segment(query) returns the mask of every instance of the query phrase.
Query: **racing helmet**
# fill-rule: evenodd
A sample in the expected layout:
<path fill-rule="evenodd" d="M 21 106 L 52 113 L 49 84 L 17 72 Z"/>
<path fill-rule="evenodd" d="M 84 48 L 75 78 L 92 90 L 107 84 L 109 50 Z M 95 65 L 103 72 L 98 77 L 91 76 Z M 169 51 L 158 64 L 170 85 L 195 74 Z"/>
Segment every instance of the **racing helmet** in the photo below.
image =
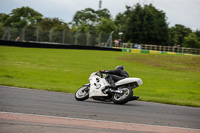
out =
<path fill-rule="evenodd" d="M 117 70 L 122 70 L 122 71 L 126 69 L 121 65 L 118 66 L 114 69 Z"/>

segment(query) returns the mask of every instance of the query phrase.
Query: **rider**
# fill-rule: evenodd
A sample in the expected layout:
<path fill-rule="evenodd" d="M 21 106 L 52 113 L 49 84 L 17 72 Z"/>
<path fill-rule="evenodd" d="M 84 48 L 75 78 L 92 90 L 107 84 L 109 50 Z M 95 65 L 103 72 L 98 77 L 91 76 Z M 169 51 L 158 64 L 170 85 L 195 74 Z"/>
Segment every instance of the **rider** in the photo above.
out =
<path fill-rule="evenodd" d="M 117 89 L 115 85 L 115 81 L 116 82 L 118 81 L 129 77 L 129 75 L 125 70 L 125 68 L 121 65 L 118 66 L 114 69 L 116 70 L 102 70 L 98 71 L 101 73 L 105 73 L 108 74 L 106 78 L 110 83 L 112 88 L 115 89 Z M 140 96 L 133 96 L 131 100 L 137 100 L 139 97 Z"/>
<path fill-rule="evenodd" d="M 100 70 L 99 72 L 108 74 L 109 75 L 105 78 L 110 82 L 112 88 L 115 89 L 116 89 L 115 82 L 116 82 L 125 78 L 128 78 L 129 76 L 129 75 L 125 70 L 125 68 L 121 65 L 119 66 L 118 66 L 114 69 L 116 70 Z"/>

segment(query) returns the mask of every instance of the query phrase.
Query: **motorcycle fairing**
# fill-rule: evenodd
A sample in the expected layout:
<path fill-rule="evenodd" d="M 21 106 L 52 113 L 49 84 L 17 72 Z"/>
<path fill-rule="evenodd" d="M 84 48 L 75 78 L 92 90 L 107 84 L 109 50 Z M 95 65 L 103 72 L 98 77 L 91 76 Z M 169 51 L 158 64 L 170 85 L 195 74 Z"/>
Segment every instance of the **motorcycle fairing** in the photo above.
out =
<path fill-rule="evenodd" d="M 96 74 L 91 74 L 90 79 L 89 77 L 90 85 L 89 96 L 90 98 L 94 96 L 108 96 L 108 94 L 104 94 L 102 91 L 106 86 L 107 85 L 108 85 L 107 81 L 103 78 L 101 78 L 95 75 Z"/>
<path fill-rule="evenodd" d="M 143 84 L 143 81 L 139 78 L 127 78 L 123 79 L 115 83 L 116 86 L 120 86 L 126 84 L 131 84 L 132 88 L 133 86 L 134 88 L 139 86 Z"/>

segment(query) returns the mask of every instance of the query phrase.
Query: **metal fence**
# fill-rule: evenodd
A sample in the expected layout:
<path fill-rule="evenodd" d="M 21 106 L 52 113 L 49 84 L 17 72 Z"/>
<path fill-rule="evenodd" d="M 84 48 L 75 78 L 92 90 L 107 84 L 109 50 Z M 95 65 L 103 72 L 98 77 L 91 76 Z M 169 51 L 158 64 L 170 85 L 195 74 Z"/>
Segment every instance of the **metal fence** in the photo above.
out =
<path fill-rule="evenodd" d="M 112 36 L 114 32 L 112 32 L 108 34 L 101 32 L 97 34 L 94 34 L 89 31 L 88 33 L 83 33 L 78 31 L 72 32 L 69 29 L 57 28 L 52 27 L 50 30 L 46 30 L 42 29 L 39 27 L 27 27 L 25 26 L 24 28 L 2 27 L 0 27 L 0 37 L 2 40 L 6 40 L 31 42 L 35 42 L 50 43 L 55 44 L 74 45 L 93 46 L 110 47 L 114 46 L 115 47 L 122 47 L 138 49 L 151 50 L 182 53 L 195 54 L 200 54 L 200 49 L 193 48 L 189 48 L 173 46 L 167 46 L 155 45 L 143 44 L 125 43 L 115 44 L 114 45 Z"/>
<path fill-rule="evenodd" d="M 157 45 L 141 44 L 127 43 L 123 43 L 121 46 L 121 47 L 126 48 L 132 48 L 137 49 L 150 50 L 161 51 L 168 52 L 183 53 L 192 54 L 196 54 L 200 55 L 200 49 L 194 48 L 190 48 L 182 47 L 175 45 L 177 46 L 165 46 Z"/>
<path fill-rule="evenodd" d="M 82 33 L 78 31 L 72 32 L 70 30 L 66 29 L 52 28 L 49 30 L 44 30 L 39 27 L 31 27 L 17 28 L 7 27 L 9 28 L 2 27 L 0 35 L 2 40 L 22 41 L 33 42 L 53 43 L 56 44 L 76 45 L 95 46 L 112 47 L 112 36 L 113 32 L 109 33 L 111 34 L 106 34 L 102 32 L 101 32 L 97 34 L 93 34 L 90 32 L 86 33 Z"/>
<path fill-rule="evenodd" d="M 166 46 L 152 45 L 142 45 L 142 48 L 146 50 L 154 50 L 158 51 L 173 52 L 180 53 L 195 54 L 200 54 L 200 49 L 194 48 L 190 48 L 182 47 L 175 45 L 177 46 Z"/>

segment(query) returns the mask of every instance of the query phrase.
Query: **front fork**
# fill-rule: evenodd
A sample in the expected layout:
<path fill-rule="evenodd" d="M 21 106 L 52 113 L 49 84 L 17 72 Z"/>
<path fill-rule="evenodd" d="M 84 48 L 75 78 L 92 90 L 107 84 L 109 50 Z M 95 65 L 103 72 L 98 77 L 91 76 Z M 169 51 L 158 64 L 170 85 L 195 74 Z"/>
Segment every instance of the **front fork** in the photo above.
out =
<path fill-rule="evenodd" d="M 88 92 L 90 87 L 90 83 L 89 83 L 82 86 L 87 87 L 87 88 L 83 90 Z"/>

